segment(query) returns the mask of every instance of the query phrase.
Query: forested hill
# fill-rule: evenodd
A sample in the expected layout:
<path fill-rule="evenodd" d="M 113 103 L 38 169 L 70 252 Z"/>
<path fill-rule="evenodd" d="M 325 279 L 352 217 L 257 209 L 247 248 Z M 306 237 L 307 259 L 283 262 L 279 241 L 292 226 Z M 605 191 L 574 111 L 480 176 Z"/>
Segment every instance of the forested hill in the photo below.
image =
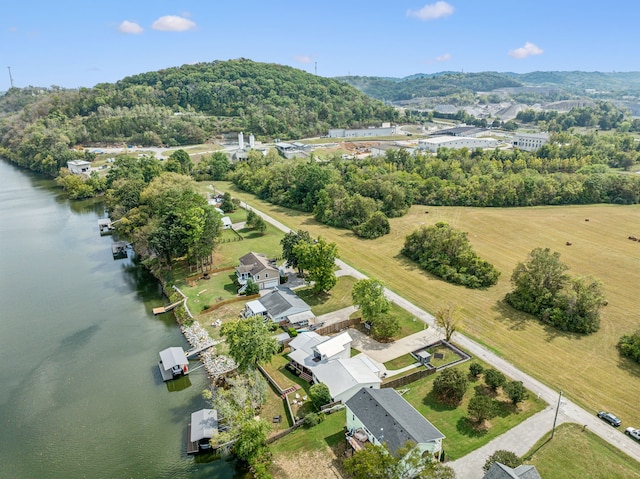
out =
<path fill-rule="evenodd" d="M 401 78 L 352 76 L 336 78 L 353 86 L 375 98 L 388 101 L 403 101 L 421 97 L 449 97 L 456 96 L 460 99 L 472 100 L 474 95 L 479 92 L 490 92 L 498 89 L 526 87 L 544 87 L 574 95 L 582 95 L 589 94 L 588 90 L 593 90 L 592 95 L 613 98 L 629 95 L 640 95 L 640 72 L 593 72 L 571 71 L 539 71 L 524 74 L 493 72 L 467 73 L 453 72 L 444 72 L 432 74 L 416 74 Z"/>
<path fill-rule="evenodd" d="M 290 139 L 326 133 L 329 127 L 365 126 L 395 120 L 398 114 L 394 109 L 337 80 L 320 77 L 289 67 L 239 59 L 189 65 L 131 76 L 112 84 L 100 84 L 90 89 L 66 90 L 58 88 L 44 89 L 10 89 L 0 100 L 0 154 L 23 166 L 53 175 L 70 160 L 78 155 L 70 149 L 76 145 L 135 143 L 148 146 L 200 143 L 223 132 L 242 131 L 261 137 Z"/>

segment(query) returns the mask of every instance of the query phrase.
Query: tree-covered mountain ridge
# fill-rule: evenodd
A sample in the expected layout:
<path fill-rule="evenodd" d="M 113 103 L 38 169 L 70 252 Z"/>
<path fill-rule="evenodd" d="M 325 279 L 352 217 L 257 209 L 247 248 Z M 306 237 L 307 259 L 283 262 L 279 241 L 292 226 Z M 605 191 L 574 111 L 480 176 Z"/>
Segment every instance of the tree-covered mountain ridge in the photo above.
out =
<path fill-rule="evenodd" d="M 488 72 L 468 73 L 448 71 L 428 74 L 420 73 L 398 78 L 367 76 L 357 76 L 337 77 L 337 79 L 352 85 L 372 97 L 388 101 L 401 101 L 419 97 L 444 97 L 452 95 L 476 94 L 480 92 L 489 92 L 507 89 L 544 88 L 575 95 L 593 95 L 617 97 L 621 95 L 640 95 L 640 72 L 595 72 L 573 71 L 538 71 L 527 73 L 499 72 Z"/>
<path fill-rule="evenodd" d="M 28 168 L 54 175 L 69 160 L 79 156 L 70 149 L 77 145 L 89 145 L 130 143 L 151 146 L 165 145 L 174 146 L 204 142 L 223 133 L 237 131 L 251 132 L 258 137 L 290 139 L 323 134 L 330 128 L 375 125 L 398 118 L 398 111 L 338 80 L 317 76 L 291 67 L 238 59 L 180 66 L 131 76 L 114 83 L 102 83 L 94 87 L 69 90 L 56 87 L 12 89 L 0 98 L 0 154 Z"/>

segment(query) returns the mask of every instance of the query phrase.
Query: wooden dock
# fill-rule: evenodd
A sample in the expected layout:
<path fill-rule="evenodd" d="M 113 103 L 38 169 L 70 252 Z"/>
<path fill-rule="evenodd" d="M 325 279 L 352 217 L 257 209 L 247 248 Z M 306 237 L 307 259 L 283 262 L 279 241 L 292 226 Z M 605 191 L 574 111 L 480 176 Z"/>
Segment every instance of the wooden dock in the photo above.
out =
<path fill-rule="evenodd" d="M 185 352 L 185 354 L 187 358 L 192 358 L 190 357 L 195 356 L 204 351 L 212 347 L 217 343 L 213 341 L 210 342 L 200 347 Z"/>
<path fill-rule="evenodd" d="M 199 452 L 199 449 L 198 442 L 190 442 L 191 434 L 191 423 L 188 424 L 187 433 L 187 454 L 195 454 Z"/>
<path fill-rule="evenodd" d="M 153 314 L 155 315 L 162 314 L 168 312 L 172 310 L 181 304 L 185 300 L 180 300 L 170 305 L 169 305 L 161 307 L 153 308 Z"/>

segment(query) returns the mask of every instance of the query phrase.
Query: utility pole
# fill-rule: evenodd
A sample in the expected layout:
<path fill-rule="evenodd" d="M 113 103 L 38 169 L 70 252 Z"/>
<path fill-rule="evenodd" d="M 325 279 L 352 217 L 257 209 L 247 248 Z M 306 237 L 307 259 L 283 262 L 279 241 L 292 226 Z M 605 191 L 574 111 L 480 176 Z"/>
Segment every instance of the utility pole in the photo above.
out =
<path fill-rule="evenodd" d="M 317 61 L 313 62 L 315 63 L 315 74 L 317 77 Z"/>
<path fill-rule="evenodd" d="M 11 88 L 14 88 L 14 84 L 11 72 L 11 67 L 9 66 L 7 66 L 9 72 L 10 84 Z"/>
<path fill-rule="evenodd" d="M 557 405 L 555 414 L 554 419 L 552 430 L 551 439 L 554 437 L 555 430 L 557 418 L 562 397 L 562 391 L 560 391 Z"/>

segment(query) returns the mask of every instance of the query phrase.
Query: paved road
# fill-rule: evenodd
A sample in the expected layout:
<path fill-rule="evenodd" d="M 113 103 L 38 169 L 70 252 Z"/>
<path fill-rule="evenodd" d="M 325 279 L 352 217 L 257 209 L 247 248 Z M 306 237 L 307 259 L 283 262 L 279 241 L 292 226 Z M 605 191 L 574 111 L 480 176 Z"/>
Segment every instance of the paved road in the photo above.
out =
<path fill-rule="evenodd" d="M 483 447 L 452 463 L 459 479 L 469 479 L 481 477 L 483 464 L 487 457 L 498 449 L 512 450 L 518 454 L 522 454 L 527 451 L 542 437 L 551 430 L 559 393 L 525 373 L 476 342 L 459 333 L 455 333 L 452 340 L 473 356 L 477 357 L 499 370 L 513 380 L 522 381 L 524 386 L 550 405 L 543 411 L 535 415 L 503 435 L 495 439 Z M 640 444 L 598 418 L 595 411 L 586 411 L 564 397 L 559 409 L 558 422 L 571 422 L 587 426 L 589 430 L 635 459 L 640 462 Z M 427 331 L 434 333 L 438 330 L 433 316 L 390 290 L 386 289 L 385 294 L 390 300 L 430 326 Z M 340 269 L 339 275 L 350 275 L 360 280 L 368 277 L 337 258 L 336 264 Z M 254 209 L 265 220 L 286 233 L 292 230 L 268 215 Z M 242 202 L 240 206 L 247 207 Z"/>

